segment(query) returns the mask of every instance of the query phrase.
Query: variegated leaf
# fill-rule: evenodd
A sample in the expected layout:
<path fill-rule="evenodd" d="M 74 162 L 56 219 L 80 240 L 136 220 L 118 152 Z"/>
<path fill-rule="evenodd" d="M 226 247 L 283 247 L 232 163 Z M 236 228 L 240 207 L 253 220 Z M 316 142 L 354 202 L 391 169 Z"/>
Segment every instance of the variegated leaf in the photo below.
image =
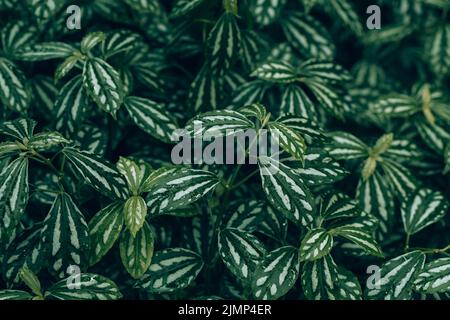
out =
<path fill-rule="evenodd" d="M 130 116 L 137 126 L 150 135 L 165 142 L 170 142 L 174 132 L 178 127 L 175 119 L 171 116 L 169 112 L 160 105 L 149 99 L 130 96 L 125 99 L 124 104 Z"/>
<path fill-rule="evenodd" d="M 367 299 L 376 300 L 406 300 L 411 299 L 414 282 L 424 266 L 425 260 L 425 254 L 419 251 L 413 251 L 397 257 L 383 264 L 374 282 L 366 290 L 365 295 Z"/>
<path fill-rule="evenodd" d="M 411 235 L 420 231 L 430 225 L 442 219 L 449 209 L 449 204 L 442 193 L 425 188 L 422 188 L 410 195 L 401 205 L 401 212 L 404 228 L 406 233 Z"/>
<path fill-rule="evenodd" d="M 271 300 L 277 299 L 285 295 L 295 284 L 297 280 L 299 272 L 298 250 L 296 248 L 289 246 L 285 246 L 269 252 L 260 265 L 256 269 L 252 278 L 252 289 L 256 299 Z"/>
<path fill-rule="evenodd" d="M 23 113 L 27 110 L 31 99 L 31 95 L 24 75 L 14 64 L 4 58 L 0 58 L 0 102 L 5 106 L 12 110 Z"/>
<path fill-rule="evenodd" d="M 240 31 L 234 14 L 230 12 L 224 12 L 211 30 L 207 40 L 207 48 L 208 58 L 211 65 L 211 69 L 215 72 L 221 73 L 228 70 L 237 58 L 239 53 L 240 41 Z"/>
<path fill-rule="evenodd" d="M 300 133 L 294 130 L 288 126 L 280 122 L 271 122 L 267 125 L 272 135 L 280 146 L 297 160 L 303 162 L 306 149 L 306 144 L 304 139 Z"/>
<path fill-rule="evenodd" d="M 299 255 L 300 261 L 313 261 L 319 259 L 328 254 L 331 250 L 333 246 L 333 238 L 326 230 L 321 228 L 311 230 L 306 234 L 301 243 L 299 251 Z"/>
<path fill-rule="evenodd" d="M 114 300 L 121 299 L 122 295 L 119 290 L 118 286 L 111 280 L 103 276 L 90 273 L 83 273 L 78 276 L 72 276 L 73 279 L 64 279 L 58 282 L 48 289 L 45 294 L 46 296 L 60 300 Z"/>
<path fill-rule="evenodd" d="M 18 224 L 25 210 L 28 200 L 29 185 L 28 182 L 28 159 L 24 157 L 19 157 L 13 161 L 7 166 L 1 169 L 0 176 L 0 239 L 3 246 Z"/>
<path fill-rule="evenodd" d="M 188 122 L 185 129 L 186 129 L 188 134 L 193 137 L 201 137 L 205 139 L 223 136 L 231 135 L 254 127 L 254 125 L 243 113 L 232 110 L 218 110 L 199 114 Z"/>
<path fill-rule="evenodd" d="M 91 58 L 86 61 L 83 71 L 83 85 L 89 95 L 102 110 L 115 114 L 122 104 L 123 100 L 123 85 L 118 72 L 104 60 L 97 58 Z"/>
<path fill-rule="evenodd" d="M 334 158 L 340 160 L 345 160 L 363 158 L 368 156 L 368 146 L 358 138 L 349 133 L 343 132 L 333 132 L 328 135 L 333 141 L 332 145 L 328 148 L 329 154 Z"/>
<path fill-rule="evenodd" d="M 71 265 L 76 265 L 83 269 L 87 267 L 89 248 L 90 243 L 88 226 L 83 215 L 67 193 L 61 193 L 56 198 L 48 214 L 43 223 L 43 227 L 41 231 L 41 241 L 43 248 L 50 259 L 49 268 L 61 279 L 66 273 L 67 268 Z"/>
<path fill-rule="evenodd" d="M 259 79 L 270 82 L 279 83 L 288 83 L 296 81 L 298 77 L 297 73 L 294 67 L 288 63 L 283 61 L 276 61 L 264 63 L 259 66 L 252 72 L 251 76 L 257 77 Z"/>
<path fill-rule="evenodd" d="M 63 152 L 67 159 L 73 166 L 77 175 L 81 180 L 85 181 L 96 190 L 105 195 L 117 199 L 126 199 L 128 194 L 126 183 L 124 179 L 114 167 L 113 165 L 97 155 L 86 151 L 80 151 L 73 148 L 64 148 Z"/>
<path fill-rule="evenodd" d="M 448 292 L 450 289 L 450 258 L 446 257 L 429 262 L 425 265 L 423 269 L 419 274 L 414 282 L 414 289 L 419 292 L 431 294 L 435 293 Z"/>
<path fill-rule="evenodd" d="M 316 20 L 310 16 L 299 12 L 295 12 L 290 14 L 287 18 L 283 19 L 282 24 L 283 31 L 290 44 L 300 52 L 304 56 L 308 58 L 327 59 L 333 59 L 336 49 L 326 29 Z"/>
<path fill-rule="evenodd" d="M 4 289 L 6 290 L 0 290 L 0 300 L 30 300 L 34 297 L 31 294 L 25 291 L 9 289 Z"/>
<path fill-rule="evenodd" d="M 91 243 L 89 259 L 89 265 L 91 266 L 97 263 L 111 248 L 119 237 L 121 231 L 123 227 L 124 220 L 123 209 L 123 205 L 120 201 L 109 205 L 97 212 L 88 224 L 89 230 L 90 243 Z"/>
<path fill-rule="evenodd" d="M 120 242 L 120 254 L 122 262 L 128 272 L 133 278 L 138 279 L 142 277 L 149 267 L 152 259 L 154 248 L 154 237 L 153 232 L 147 222 L 144 221 L 142 228 L 134 235 L 127 230 L 123 230 Z"/>
<path fill-rule="evenodd" d="M 361 288 L 357 278 L 350 272 L 343 268 L 338 267 L 330 255 L 327 255 L 322 258 L 314 261 L 306 262 L 303 266 L 301 278 L 302 280 L 303 291 L 307 299 L 312 300 L 361 300 L 362 297 Z"/>
<path fill-rule="evenodd" d="M 357 219 L 357 220 L 339 227 L 330 230 L 331 234 L 345 238 L 350 241 L 351 241 L 368 253 L 375 256 L 382 257 L 384 256 L 380 247 L 374 238 L 373 232 L 363 221 Z"/>
<path fill-rule="evenodd" d="M 54 108 L 56 111 L 56 130 L 63 130 L 70 134 L 74 133 L 84 116 L 84 114 L 88 104 L 87 99 L 87 94 L 82 85 L 82 77 L 80 75 L 73 78 L 63 86 L 57 96 Z"/>
<path fill-rule="evenodd" d="M 219 246 L 219 253 L 223 261 L 229 270 L 237 277 L 243 281 L 246 282 L 250 281 L 257 267 L 262 261 L 267 252 L 264 246 L 256 237 L 242 230 L 229 228 L 220 231 L 218 240 Z"/>
<path fill-rule="evenodd" d="M 144 225 L 147 212 L 147 206 L 145 200 L 140 196 L 131 196 L 125 203 L 124 208 L 124 212 L 125 224 L 127 228 L 130 232 L 133 237 L 135 237 L 137 233 L 142 227 Z"/>
<path fill-rule="evenodd" d="M 63 42 L 44 42 L 22 47 L 15 52 L 15 58 L 19 60 L 28 61 L 42 61 L 49 60 L 53 59 L 66 58 L 70 56 L 77 51 L 74 47 L 70 45 Z"/>
<path fill-rule="evenodd" d="M 139 280 L 138 285 L 150 292 L 161 293 L 171 292 L 185 288 L 191 285 L 203 267 L 203 262 L 201 257 L 193 251 L 181 248 L 170 248 L 155 253 L 148 271 L 144 274 L 143 278 Z"/>
<path fill-rule="evenodd" d="M 308 226 L 313 222 L 315 213 L 315 205 L 311 193 L 299 175 L 292 169 L 274 159 L 262 155 L 258 160 L 262 182 L 262 186 L 268 200 L 276 209 L 281 211 L 286 217 L 298 225 L 304 226 Z"/>
<path fill-rule="evenodd" d="M 366 180 L 360 179 L 356 192 L 356 198 L 365 212 L 372 214 L 379 219 L 381 232 L 385 234 L 389 231 L 392 226 L 394 217 L 394 200 L 392 192 L 386 182 L 378 172 L 376 172 Z"/>
<path fill-rule="evenodd" d="M 151 214 L 157 214 L 163 211 L 169 211 L 186 206 L 200 199 L 214 189 L 219 183 L 218 177 L 213 173 L 204 170 L 181 168 L 174 168 L 165 171 L 163 175 L 158 176 L 154 181 L 147 197 L 147 205 Z"/>

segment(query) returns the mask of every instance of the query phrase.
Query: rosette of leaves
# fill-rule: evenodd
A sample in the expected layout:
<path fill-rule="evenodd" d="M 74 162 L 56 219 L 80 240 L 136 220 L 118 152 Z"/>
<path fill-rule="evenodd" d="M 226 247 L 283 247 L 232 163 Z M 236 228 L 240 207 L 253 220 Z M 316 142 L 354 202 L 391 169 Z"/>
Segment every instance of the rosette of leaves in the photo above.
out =
<path fill-rule="evenodd" d="M 447 0 L 377 1 L 382 13 L 382 29 L 366 30 L 368 1 L 342 0 L 253 0 L 249 1 L 161 0 L 32 1 L 0 0 L 0 299 L 268 299 L 448 299 L 450 294 L 449 232 L 450 112 L 450 25 Z M 206 138 L 201 152 L 217 156 L 215 140 L 252 130 L 279 145 L 277 156 L 251 153 L 257 139 L 230 149 L 242 161 L 229 164 L 209 160 L 174 163 L 173 157 L 180 143 Z M 81 29 L 69 29 L 67 21 L 74 18 L 66 8 L 77 4 L 81 13 Z"/>

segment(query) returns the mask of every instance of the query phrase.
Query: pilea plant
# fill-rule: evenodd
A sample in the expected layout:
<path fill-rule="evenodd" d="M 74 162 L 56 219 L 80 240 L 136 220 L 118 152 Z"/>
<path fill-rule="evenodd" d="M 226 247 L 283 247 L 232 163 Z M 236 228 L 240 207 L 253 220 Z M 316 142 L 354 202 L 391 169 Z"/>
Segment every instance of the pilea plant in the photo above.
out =
<path fill-rule="evenodd" d="M 450 228 L 449 224 L 450 120 L 449 72 L 450 68 L 450 4 L 445 0 L 377 0 L 382 16 L 381 30 L 366 29 L 366 9 L 372 1 L 326 0 L 146 0 L 134 1 L 0 0 L 0 289 L 0 299 L 352 299 L 448 299 L 450 295 Z M 221 154 L 214 140 L 251 130 L 255 136 Z M 252 149 L 265 133 L 279 149 L 276 154 L 253 155 Z M 200 138 L 200 155 L 208 153 L 212 158 L 191 157 Z M 189 146 L 182 149 L 184 162 L 178 160 L 180 136 Z M 218 161 L 223 156 L 234 161 Z"/>

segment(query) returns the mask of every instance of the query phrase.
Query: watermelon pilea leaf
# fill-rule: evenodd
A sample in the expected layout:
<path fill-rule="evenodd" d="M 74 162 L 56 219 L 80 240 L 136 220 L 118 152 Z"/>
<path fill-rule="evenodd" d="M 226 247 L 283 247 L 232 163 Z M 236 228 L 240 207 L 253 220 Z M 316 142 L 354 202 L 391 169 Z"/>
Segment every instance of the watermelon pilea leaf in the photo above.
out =
<path fill-rule="evenodd" d="M 84 1 L 48 0 L 0 0 L 0 300 L 193 300 L 197 299 L 252 300 L 433 300 L 450 298 L 449 178 L 450 168 L 450 27 L 448 0 L 359 1 L 355 0 L 106 0 Z"/>

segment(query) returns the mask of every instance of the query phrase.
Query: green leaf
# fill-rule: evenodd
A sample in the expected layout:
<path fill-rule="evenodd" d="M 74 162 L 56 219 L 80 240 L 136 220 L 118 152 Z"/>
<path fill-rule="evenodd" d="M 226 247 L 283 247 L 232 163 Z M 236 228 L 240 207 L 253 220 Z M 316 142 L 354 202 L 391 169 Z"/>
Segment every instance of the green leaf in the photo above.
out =
<path fill-rule="evenodd" d="M 259 66 L 252 72 L 251 76 L 257 77 L 259 79 L 270 82 L 277 83 L 288 83 L 296 81 L 298 77 L 298 75 L 294 67 L 288 63 L 283 61 L 275 61 L 273 62 L 268 62 L 263 64 Z"/>
<path fill-rule="evenodd" d="M 2 46 L 4 52 L 14 57 L 14 52 L 18 49 L 24 46 L 35 42 L 36 36 L 37 31 L 35 26 L 32 26 L 27 23 L 23 21 L 17 20 L 9 23 L 3 27 L 0 33 L 0 38 Z"/>
<path fill-rule="evenodd" d="M 81 268 L 87 267 L 89 248 L 89 229 L 84 217 L 71 198 L 67 193 L 61 193 L 55 198 L 54 202 L 43 223 L 43 227 L 41 231 L 41 240 L 43 248 L 48 256 L 51 257 L 49 267 L 59 278 L 63 278 L 69 265 L 77 265 Z"/>
<path fill-rule="evenodd" d="M 261 201 L 253 200 L 249 200 L 238 204 L 236 208 L 229 219 L 226 225 L 227 227 L 239 229 L 244 230 L 250 232 L 254 231 L 265 216 L 263 205 L 264 203 Z"/>
<path fill-rule="evenodd" d="M 435 74 L 441 77 L 448 75 L 450 68 L 450 25 L 443 23 L 441 27 L 437 28 L 432 34 L 432 38 L 428 40 L 427 49 L 427 54 L 430 60 L 429 63 L 431 67 Z"/>
<path fill-rule="evenodd" d="M 24 291 L 19 290 L 15 290 L 7 289 L 5 290 L 0 290 L 0 300 L 30 300 L 34 297 L 29 293 Z"/>
<path fill-rule="evenodd" d="M 230 69 L 230 67 L 238 57 L 240 44 L 240 31 L 234 14 L 230 12 L 224 12 L 212 29 L 209 34 L 206 45 L 208 57 L 212 70 L 215 72 L 221 73 Z"/>
<path fill-rule="evenodd" d="M 17 154 L 21 151 L 19 145 L 15 142 L 2 142 L 4 143 L 0 143 L 0 158 L 7 157 L 11 155 Z"/>
<path fill-rule="evenodd" d="M 159 10 L 159 2 L 156 0 L 124 0 L 127 4 L 137 11 L 142 12 L 147 12 L 152 13 Z"/>
<path fill-rule="evenodd" d="M 86 54 L 93 48 L 97 45 L 102 42 L 106 39 L 106 37 L 105 33 L 101 32 L 92 32 L 83 37 L 83 38 L 81 42 L 81 51 L 85 54 Z"/>
<path fill-rule="evenodd" d="M 43 42 L 19 48 L 15 53 L 15 58 L 19 60 L 28 61 L 42 61 L 49 60 L 53 59 L 66 58 L 70 56 L 77 51 L 74 47 L 70 45 L 63 42 Z"/>
<path fill-rule="evenodd" d="M 51 150 L 53 148 L 57 146 L 64 145 L 70 143 L 70 141 L 63 137 L 60 133 L 54 131 L 52 132 L 45 132 L 39 133 L 33 136 L 30 140 L 28 146 L 39 152 Z"/>
<path fill-rule="evenodd" d="M 343 237 L 357 245 L 365 251 L 370 254 L 379 257 L 383 257 L 382 251 L 376 240 L 375 240 L 373 235 L 373 231 L 368 228 L 365 222 L 365 217 L 364 220 L 360 219 L 336 228 L 330 230 L 330 233 L 334 235 Z"/>
<path fill-rule="evenodd" d="M 445 167 L 443 173 L 445 176 L 449 171 L 450 173 L 450 143 L 449 143 L 446 148 L 444 155 Z"/>
<path fill-rule="evenodd" d="M 87 95 L 82 85 L 82 80 L 81 76 L 76 76 L 66 83 L 61 89 L 57 96 L 54 108 L 55 108 L 57 120 L 56 121 L 56 130 L 64 130 L 70 134 L 73 134 L 83 118 L 83 115 L 87 107 Z"/>
<path fill-rule="evenodd" d="M 419 251 L 414 251 L 397 257 L 383 264 L 379 272 L 379 279 L 377 279 L 373 285 L 373 288 L 367 288 L 365 293 L 366 299 L 377 300 L 406 300 L 411 299 L 412 295 L 413 284 L 418 275 L 421 271 L 424 265 L 426 255 Z"/>
<path fill-rule="evenodd" d="M 55 82 L 57 82 L 66 76 L 71 71 L 72 71 L 75 66 L 81 61 L 81 57 L 79 53 L 75 53 L 67 58 L 60 64 L 58 66 L 55 72 L 54 76 Z"/>
<path fill-rule="evenodd" d="M 323 81 L 318 80 L 314 77 L 304 81 L 316 99 L 323 108 L 329 113 L 334 116 L 338 118 L 342 118 L 342 114 L 344 110 L 344 105 L 340 94 L 332 88 L 331 88 L 329 84 L 324 84 Z"/>
<path fill-rule="evenodd" d="M 155 90 L 159 92 L 163 92 L 164 94 L 165 87 L 167 84 L 164 78 L 163 79 L 156 69 L 153 63 L 138 63 L 133 65 L 131 69 L 133 75 L 136 79 L 139 82 L 150 89 Z"/>
<path fill-rule="evenodd" d="M 125 202 L 124 209 L 125 224 L 127 228 L 131 233 L 132 236 L 135 237 L 137 233 L 142 227 L 144 225 L 147 212 L 147 206 L 145 200 L 140 196 L 132 196 Z"/>
<path fill-rule="evenodd" d="M 137 126 L 152 136 L 165 142 L 171 142 L 171 138 L 174 132 L 178 127 L 175 119 L 171 116 L 169 112 L 165 110 L 157 103 L 149 99 L 129 96 L 124 101 L 125 106 L 130 116 Z"/>
<path fill-rule="evenodd" d="M 359 36 L 363 35 L 363 27 L 360 21 L 360 17 L 358 15 L 350 2 L 346 0 L 331 0 L 330 5 L 333 9 L 335 14 L 338 16 L 346 27 L 349 27 L 352 32 Z"/>
<path fill-rule="evenodd" d="M 291 129 L 298 132 L 308 139 L 313 140 L 311 141 L 317 140 L 324 141 L 328 139 L 320 128 L 318 124 L 310 119 L 306 118 L 299 117 L 295 117 L 291 115 L 286 115 L 279 118 L 279 119 L 276 121 L 285 125 Z"/>
<path fill-rule="evenodd" d="M 89 273 L 83 273 L 78 276 L 72 276 L 67 279 L 61 280 L 55 284 L 46 291 L 46 296 L 60 300 L 114 300 L 121 299 L 122 296 L 117 285 L 109 279 L 100 275 Z"/>
<path fill-rule="evenodd" d="M 299 255 L 300 261 L 313 261 L 321 258 L 328 254 L 331 250 L 333 246 L 333 238 L 326 230 L 321 228 L 311 230 L 306 234 L 301 243 L 299 251 Z"/>
<path fill-rule="evenodd" d="M 253 103 L 251 104 L 243 107 L 238 110 L 240 113 L 247 117 L 254 117 L 260 121 L 262 123 L 267 116 L 267 111 L 265 107 L 260 103 Z"/>
<path fill-rule="evenodd" d="M 391 227 L 394 216 L 394 199 L 393 194 L 386 182 L 377 171 L 366 180 L 360 179 L 356 192 L 356 197 L 360 205 L 364 211 L 373 215 L 379 219 L 380 223 L 380 228 L 383 233 L 387 233 Z"/>
<path fill-rule="evenodd" d="M 24 75 L 14 64 L 4 58 L 0 58 L 0 102 L 5 106 L 12 110 L 23 114 L 28 108 L 31 98 L 30 92 Z"/>
<path fill-rule="evenodd" d="M 122 157 L 120 157 L 118 162 L 116 166 L 119 172 L 124 176 L 129 188 L 134 195 L 138 195 L 140 187 L 144 177 L 139 166 L 135 161 Z"/>
<path fill-rule="evenodd" d="M 253 123 L 242 113 L 233 110 L 218 110 L 199 114 L 188 122 L 185 128 L 190 136 L 195 137 L 210 138 L 231 135 L 254 127 Z"/>
<path fill-rule="evenodd" d="M 303 138 L 299 133 L 288 126 L 282 123 L 278 122 L 270 122 L 268 125 L 269 130 L 274 137 L 278 144 L 287 152 L 291 155 L 297 160 L 303 162 L 306 149 L 306 144 Z"/>
<path fill-rule="evenodd" d="M 296 248 L 289 246 L 285 246 L 269 252 L 260 265 L 256 269 L 252 278 L 252 290 L 256 299 L 271 300 L 277 299 L 285 295 L 295 284 L 297 280 L 299 272 L 298 250 Z"/>
<path fill-rule="evenodd" d="M 193 251 L 181 248 L 170 248 L 155 253 L 152 259 L 152 263 L 142 279 L 139 279 L 138 286 L 143 288 L 150 292 L 161 293 L 173 292 L 190 286 L 200 272 L 203 267 L 203 262 L 200 256 Z"/>
<path fill-rule="evenodd" d="M 218 177 L 213 173 L 203 170 L 183 168 L 173 168 L 164 172 L 164 174 L 158 176 L 154 181 L 147 197 L 147 205 L 151 213 L 154 214 L 164 211 L 170 211 L 177 208 L 184 207 L 198 200 L 203 197 L 215 188 L 219 183 Z"/>
<path fill-rule="evenodd" d="M 313 59 L 309 59 L 301 64 L 299 67 L 299 73 L 309 78 L 313 78 L 315 82 L 321 83 L 325 85 L 341 85 L 350 82 L 352 79 L 350 73 L 341 66 L 326 60 Z"/>
<path fill-rule="evenodd" d="M 449 204 L 442 193 L 425 188 L 422 188 L 411 194 L 406 201 L 402 202 L 401 208 L 401 212 L 404 228 L 406 233 L 411 235 L 420 231 L 430 225 L 442 219 L 448 211 Z"/>
<path fill-rule="evenodd" d="M 324 27 L 316 20 L 310 16 L 299 12 L 294 12 L 282 20 L 282 28 L 284 33 L 290 44 L 300 52 L 304 57 L 322 59 L 333 59 L 336 49 L 330 36 Z"/>
<path fill-rule="evenodd" d="M 265 81 L 259 80 L 254 80 L 256 81 L 251 81 L 244 84 L 239 87 L 233 94 L 233 98 L 232 103 L 239 106 L 244 106 L 256 103 L 262 100 L 269 86 L 267 85 Z"/>
<path fill-rule="evenodd" d="M 191 84 L 188 97 L 189 99 L 189 104 L 192 110 L 196 112 L 200 110 L 211 109 L 216 109 L 220 107 L 222 102 L 221 98 L 223 94 L 222 90 L 223 86 L 223 77 L 218 76 L 213 73 L 209 65 L 205 63 Z"/>
<path fill-rule="evenodd" d="M 43 24 L 52 17 L 64 6 L 65 2 L 62 0 L 26 0 L 26 3 L 29 9 L 35 17 L 38 23 Z"/>
<path fill-rule="evenodd" d="M 275 208 L 284 214 L 289 219 L 300 226 L 308 226 L 313 222 L 315 213 L 315 205 L 311 193 L 299 175 L 294 170 L 275 160 L 265 157 L 259 157 L 258 162 L 263 189 L 269 202 Z"/>
<path fill-rule="evenodd" d="M 316 113 L 317 113 L 316 108 L 314 104 L 305 92 L 299 85 L 291 84 L 286 86 L 282 96 L 281 101 L 280 109 L 283 114 L 290 114 L 302 117 L 306 119 L 311 119 L 315 120 L 317 116 Z"/>
<path fill-rule="evenodd" d="M 341 180 L 348 175 L 349 172 L 343 168 L 322 149 L 316 148 L 308 148 L 307 152 L 304 159 L 305 161 L 304 167 L 295 168 L 296 173 L 303 179 L 308 186 L 316 186 L 334 183 Z M 292 162 L 292 158 L 288 160 Z"/>
<path fill-rule="evenodd" d="M 307 299 L 312 300 L 361 300 L 362 293 L 358 280 L 351 272 L 337 266 L 330 255 L 327 255 L 322 258 L 314 261 L 306 262 L 303 266 L 301 278 L 302 282 L 303 291 Z"/>
<path fill-rule="evenodd" d="M 13 161 L 7 166 L 1 169 L 0 176 L 0 238 L 3 243 L 12 233 L 21 220 L 28 202 L 29 193 L 28 174 L 28 158 L 20 157 Z"/>
<path fill-rule="evenodd" d="M 260 264 L 266 254 L 266 250 L 261 242 L 254 236 L 242 230 L 230 228 L 225 229 L 220 231 L 218 240 L 219 248 L 219 253 L 223 261 L 229 270 L 238 278 L 246 282 L 251 281 L 252 275 Z"/>
<path fill-rule="evenodd" d="M 41 285 L 39 280 L 35 274 L 27 267 L 25 267 L 25 266 L 21 268 L 19 272 L 19 276 L 24 283 L 31 289 L 34 294 L 38 296 L 42 296 L 41 289 Z"/>
<path fill-rule="evenodd" d="M 149 267 L 152 259 L 154 248 L 154 235 L 147 222 L 144 221 L 142 227 L 134 235 L 127 230 L 123 230 L 120 242 L 120 254 L 122 262 L 126 270 L 133 278 L 138 279 L 142 277 Z"/>
<path fill-rule="evenodd" d="M 207 0 L 178 0 L 173 6 L 170 15 L 173 18 L 177 18 L 188 14 L 197 8 L 203 3 Z"/>
<path fill-rule="evenodd" d="M 89 265 L 91 266 L 97 263 L 112 247 L 118 238 L 122 229 L 124 221 L 123 208 L 123 203 L 119 202 L 115 202 L 105 207 L 95 214 L 88 224 L 90 241 L 91 245 L 89 259 Z"/>
<path fill-rule="evenodd" d="M 371 107 L 374 112 L 390 117 L 407 117 L 421 110 L 421 106 L 415 98 L 406 95 L 396 94 L 389 94 L 391 95 L 384 96 L 377 100 Z"/>
<path fill-rule="evenodd" d="M 13 242 L 9 245 L 7 250 L 3 256 L 2 274 L 4 275 L 5 282 L 9 285 L 16 285 L 20 283 L 19 273 L 22 267 L 27 267 L 36 274 L 37 274 L 44 264 L 44 256 L 39 244 L 41 231 L 40 226 L 25 233 L 16 236 Z"/>
<path fill-rule="evenodd" d="M 41 284 L 39 280 L 35 274 L 28 268 L 26 267 L 22 267 L 19 272 L 20 279 L 30 288 L 33 293 L 38 296 L 42 296 L 41 289 Z"/>
<path fill-rule="evenodd" d="M 276 21 L 285 3 L 285 0 L 258 0 L 252 2 L 251 12 L 256 23 L 262 26 L 266 26 Z"/>
<path fill-rule="evenodd" d="M 36 125 L 36 121 L 29 119 L 23 118 L 12 121 L 3 122 L 0 126 L 0 134 L 1 134 L 16 138 L 23 141 L 28 140 L 32 137 L 34 129 Z"/>
<path fill-rule="evenodd" d="M 97 58 L 91 58 L 86 61 L 83 71 L 83 85 L 89 95 L 102 110 L 115 114 L 122 104 L 123 100 L 123 85 L 118 72 L 104 60 Z"/>
<path fill-rule="evenodd" d="M 444 152 L 446 145 L 450 139 L 449 126 L 441 125 L 438 123 L 431 124 L 427 122 L 423 121 L 416 121 L 415 124 L 420 135 L 423 141 L 430 147 L 440 154 Z"/>
<path fill-rule="evenodd" d="M 328 192 L 321 196 L 319 209 L 320 215 L 324 221 L 335 219 L 356 217 L 361 215 L 362 211 L 359 207 L 357 202 L 346 195 L 342 193 L 338 192 Z"/>
<path fill-rule="evenodd" d="M 120 53 L 123 53 L 131 50 L 142 40 L 140 35 L 134 32 L 127 30 L 116 30 L 108 33 L 105 40 L 101 44 L 102 52 L 105 58 L 109 58 Z"/>
<path fill-rule="evenodd" d="M 349 133 L 343 132 L 331 132 L 329 135 L 333 141 L 332 145 L 328 149 L 330 155 L 338 160 L 345 160 L 363 158 L 368 156 L 368 149 L 367 145 L 358 138 Z"/>
<path fill-rule="evenodd" d="M 96 190 L 106 196 L 116 199 L 126 199 L 128 194 L 127 190 L 126 183 L 114 166 L 100 157 L 92 153 L 85 151 L 80 151 L 73 148 L 66 148 L 63 149 L 63 153 L 73 166 L 77 175 L 81 180 L 85 181 Z"/>
<path fill-rule="evenodd" d="M 450 258 L 447 257 L 443 258 L 437 259 L 426 264 L 425 266 L 419 274 L 414 282 L 414 289 L 419 292 L 428 294 L 448 292 L 450 289 Z"/>
<path fill-rule="evenodd" d="M 408 197 L 409 193 L 417 189 L 417 183 L 415 178 L 407 168 L 402 165 L 387 159 L 383 159 L 380 163 L 386 176 L 386 179 L 394 192 L 399 198 L 404 200 Z"/>

